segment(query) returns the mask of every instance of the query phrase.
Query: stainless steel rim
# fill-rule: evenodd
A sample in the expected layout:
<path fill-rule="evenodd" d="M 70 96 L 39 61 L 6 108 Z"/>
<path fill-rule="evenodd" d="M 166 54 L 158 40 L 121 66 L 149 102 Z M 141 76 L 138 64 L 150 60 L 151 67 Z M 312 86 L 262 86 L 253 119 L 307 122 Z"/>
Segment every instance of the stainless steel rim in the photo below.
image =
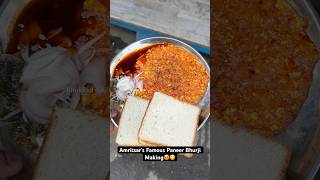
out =
<path fill-rule="evenodd" d="M 112 77 L 114 71 L 117 64 L 129 53 L 141 48 L 149 46 L 156 43 L 165 42 L 171 43 L 179 46 L 184 48 L 196 56 L 202 63 L 204 65 L 207 72 L 210 77 L 210 68 L 208 64 L 201 54 L 187 44 L 179 40 L 173 38 L 163 37 L 152 37 L 150 38 L 146 38 L 135 42 L 129 45 L 122 50 L 111 60 L 110 67 L 110 77 Z M 210 79 L 208 82 L 207 89 L 204 95 L 198 105 L 202 110 L 207 109 L 205 108 L 210 108 Z M 208 120 L 210 115 L 210 111 L 208 112 L 203 115 L 201 124 L 198 126 L 197 131 L 199 131 L 205 124 Z M 118 125 L 112 118 L 111 120 L 112 122 L 115 127 L 118 127 Z"/>
<path fill-rule="evenodd" d="M 308 10 L 310 18 L 312 22 L 310 23 L 313 23 L 314 27 L 317 31 L 318 37 L 319 38 L 314 40 L 316 41 L 315 43 L 318 47 L 319 49 L 320 47 L 320 19 L 319 15 L 314 8 L 310 1 L 311 0 L 304 0 L 302 2 L 307 10 Z M 314 180 L 318 171 L 320 170 L 320 156 L 318 156 L 314 166 L 311 170 L 311 171 L 307 177 L 306 180 Z"/>

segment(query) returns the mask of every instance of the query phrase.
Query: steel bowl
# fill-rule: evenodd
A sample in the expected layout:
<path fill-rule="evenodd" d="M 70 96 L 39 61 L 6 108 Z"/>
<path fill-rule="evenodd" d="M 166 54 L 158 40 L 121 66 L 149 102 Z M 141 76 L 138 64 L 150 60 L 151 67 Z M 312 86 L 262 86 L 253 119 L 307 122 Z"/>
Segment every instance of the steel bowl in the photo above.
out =
<path fill-rule="evenodd" d="M 166 43 L 174 44 L 175 45 L 183 48 L 190 52 L 197 57 L 198 60 L 202 63 L 206 70 L 209 76 L 210 76 L 210 68 L 208 64 L 201 54 L 197 52 L 197 51 L 187 44 L 183 42 L 176 39 L 165 37 L 150 37 L 152 38 L 148 38 L 137 41 L 129 45 L 119 52 L 112 60 L 110 64 L 110 75 L 111 79 L 117 64 L 122 61 L 124 57 L 133 52 L 151 45 L 165 42 Z M 207 89 L 204 95 L 201 100 L 198 104 L 198 106 L 201 109 L 200 122 L 198 129 L 199 130 L 204 126 L 208 119 L 210 115 L 210 81 L 208 81 Z M 116 122 L 111 119 L 113 124 L 117 127 L 118 126 Z"/>

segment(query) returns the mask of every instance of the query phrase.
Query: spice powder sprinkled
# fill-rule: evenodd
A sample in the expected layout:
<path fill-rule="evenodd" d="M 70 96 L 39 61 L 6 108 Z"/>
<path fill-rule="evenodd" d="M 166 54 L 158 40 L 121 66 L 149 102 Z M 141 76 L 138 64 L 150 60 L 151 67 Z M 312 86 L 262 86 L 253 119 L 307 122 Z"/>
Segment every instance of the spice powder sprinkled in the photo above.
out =
<path fill-rule="evenodd" d="M 139 58 L 136 64 L 136 68 L 141 72 L 141 79 L 143 82 L 143 91 L 138 91 L 136 95 L 146 99 L 151 99 L 155 92 L 159 91 L 185 102 L 190 103 L 195 105 L 200 102 L 207 88 L 209 77 L 205 68 L 201 62 L 193 54 L 181 47 L 171 44 L 160 44 L 149 49 L 141 56 Z"/>
<path fill-rule="evenodd" d="M 215 68 L 213 72 L 213 84 L 212 113 L 216 119 L 230 126 L 244 128 L 256 133 L 269 137 L 284 131 L 290 123 L 294 120 L 307 96 L 312 78 L 314 66 L 316 64 L 319 54 L 315 46 L 305 31 L 307 26 L 304 18 L 299 16 L 289 4 L 286 0 L 270 1 L 250 1 L 214 0 L 214 4 L 224 4 L 224 6 L 214 6 L 212 12 L 213 22 L 213 46 L 214 52 L 211 64 Z"/>

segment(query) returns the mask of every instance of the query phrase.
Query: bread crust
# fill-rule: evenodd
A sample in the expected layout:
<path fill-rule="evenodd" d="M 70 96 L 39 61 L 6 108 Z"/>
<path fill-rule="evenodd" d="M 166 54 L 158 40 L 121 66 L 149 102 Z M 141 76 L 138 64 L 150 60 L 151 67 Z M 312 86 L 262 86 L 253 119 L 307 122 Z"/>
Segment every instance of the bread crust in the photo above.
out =
<path fill-rule="evenodd" d="M 292 153 L 289 147 L 286 145 L 282 143 L 277 142 L 274 140 L 272 140 L 272 141 L 280 144 L 285 147 L 285 159 L 282 166 L 282 169 L 279 175 L 279 180 L 285 180 L 286 178 L 287 170 L 289 166 L 291 158 L 291 155 Z"/>

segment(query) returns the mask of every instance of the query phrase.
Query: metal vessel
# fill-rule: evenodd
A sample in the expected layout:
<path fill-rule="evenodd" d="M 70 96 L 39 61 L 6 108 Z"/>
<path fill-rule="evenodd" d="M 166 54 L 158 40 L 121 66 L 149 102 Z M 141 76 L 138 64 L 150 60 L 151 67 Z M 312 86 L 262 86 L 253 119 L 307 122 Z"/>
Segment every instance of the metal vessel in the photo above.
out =
<path fill-rule="evenodd" d="M 114 71 L 118 63 L 125 57 L 129 54 L 135 51 L 154 44 L 166 42 L 164 43 L 170 43 L 183 48 L 190 52 L 197 57 L 198 60 L 202 63 L 206 70 L 209 76 L 210 74 L 210 68 L 208 64 L 201 54 L 197 52 L 197 51 L 187 44 L 179 40 L 171 38 L 165 37 L 150 37 L 152 38 L 148 38 L 137 41 L 129 45 L 117 54 L 112 60 L 110 64 L 110 77 L 112 77 Z M 202 110 L 200 118 L 200 124 L 198 128 L 199 131 L 203 126 L 204 126 L 208 119 L 210 115 L 210 82 L 208 82 L 207 89 L 204 95 L 198 105 L 201 109 Z M 113 121 L 113 123 L 117 128 L 117 123 Z"/>

